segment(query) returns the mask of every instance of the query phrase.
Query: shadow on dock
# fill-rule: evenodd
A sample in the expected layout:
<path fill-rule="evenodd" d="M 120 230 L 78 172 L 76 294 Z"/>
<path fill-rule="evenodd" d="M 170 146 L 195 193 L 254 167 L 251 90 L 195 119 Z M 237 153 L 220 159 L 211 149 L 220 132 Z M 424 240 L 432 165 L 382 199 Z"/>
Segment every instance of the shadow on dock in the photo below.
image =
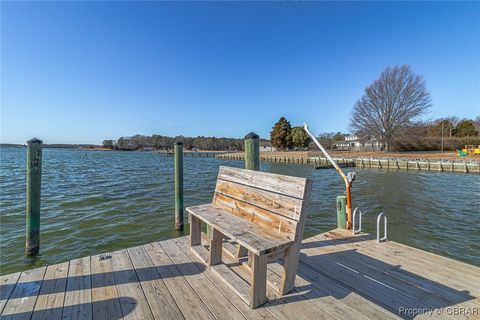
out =
<path fill-rule="evenodd" d="M 341 301 L 353 293 L 371 302 L 371 306 L 383 308 L 402 318 L 407 319 L 415 317 L 414 311 L 426 314 L 438 315 L 437 311 L 475 299 L 467 290 L 459 291 L 443 284 L 402 269 L 402 265 L 392 265 L 359 252 L 354 249 L 344 251 L 311 255 L 301 253 L 300 266 L 298 276 L 304 279 L 308 283 L 296 288 L 299 293 L 305 292 L 302 299 L 311 299 L 329 296 Z M 287 302 L 291 299 L 298 301 L 299 297 L 287 298 Z"/>
<path fill-rule="evenodd" d="M 164 319 L 167 312 L 173 318 L 187 317 L 194 310 L 201 311 L 205 319 L 216 318 L 214 314 L 223 319 L 233 319 L 232 312 L 240 319 L 247 315 L 249 319 L 390 319 L 424 317 L 467 319 L 479 317 L 479 290 L 477 286 L 480 268 L 455 261 L 390 241 L 379 244 L 369 235 L 354 235 L 337 229 L 305 240 L 301 251 L 294 291 L 280 298 L 271 297 L 265 305 L 256 309 L 251 309 L 229 288 L 223 285 L 213 272 L 204 266 L 188 246 L 189 238 L 183 237 L 162 241 L 117 252 L 111 255 L 94 256 L 87 259 L 92 266 L 102 261 L 113 266 L 124 265 L 125 269 L 75 276 L 75 263 L 66 263 L 59 278 L 42 277 L 42 268 L 30 270 L 21 273 L 25 280 L 18 274 L 1 276 L 0 298 L 1 320 L 14 319 L 53 319 L 81 317 L 87 319 L 118 319 L 123 318 Z M 281 272 L 281 264 L 271 263 L 267 274 L 277 280 Z M 249 281 L 249 276 L 240 265 L 234 269 L 244 280 Z M 38 276 L 39 281 L 31 281 L 35 272 Z M 181 308 L 175 301 L 182 301 Z"/>
<path fill-rule="evenodd" d="M 81 319 L 86 319 L 91 318 L 91 312 L 79 313 L 78 310 L 102 310 L 103 317 L 98 318 L 103 319 L 115 320 L 122 319 L 133 311 L 136 305 L 136 300 L 129 297 L 120 297 L 120 298 L 97 301 L 90 303 L 77 304 L 73 305 L 57 307 L 27 312 L 22 312 L 0 316 L 0 320 L 19 320 L 30 319 L 34 320 L 39 319 L 72 319 L 76 318 Z M 122 313 L 120 312 L 120 304 L 121 306 Z"/>
<path fill-rule="evenodd" d="M 87 276 L 73 276 L 50 279 L 46 279 L 42 281 L 21 282 L 14 284 L 0 285 L 0 300 L 13 299 L 18 299 L 31 296 L 36 296 L 40 293 L 42 295 L 81 290 L 92 289 L 114 285 L 119 285 L 138 282 L 137 275 L 144 281 L 156 280 L 165 278 L 164 274 L 168 274 L 172 277 L 178 277 L 183 275 L 177 268 L 184 268 L 190 271 L 194 270 L 199 272 L 191 272 L 186 276 L 201 273 L 205 268 L 204 264 L 196 262 L 184 263 L 170 265 L 165 265 L 152 267 L 140 268 L 92 274 Z M 86 285 L 85 278 L 90 278 Z M 9 295 L 13 290 L 13 294 Z"/>

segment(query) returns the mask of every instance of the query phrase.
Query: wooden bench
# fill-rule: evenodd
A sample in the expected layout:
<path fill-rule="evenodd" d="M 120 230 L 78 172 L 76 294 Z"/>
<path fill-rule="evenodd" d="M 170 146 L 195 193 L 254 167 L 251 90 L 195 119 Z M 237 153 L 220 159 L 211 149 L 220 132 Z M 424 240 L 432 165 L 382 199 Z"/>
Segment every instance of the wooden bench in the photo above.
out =
<path fill-rule="evenodd" d="M 277 291 L 280 296 L 293 290 L 300 250 L 310 197 L 311 183 L 308 179 L 221 166 L 212 203 L 185 208 L 190 216 L 190 229 L 192 250 L 202 257 L 209 266 L 243 299 L 254 309 L 266 302 L 267 263 L 283 258 L 284 271 Z M 248 250 L 248 263 L 250 274 L 250 285 L 241 279 L 222 262 L 223 243 L 226 238 L 239 244 L 239 255 Z M 201 222 L 211 226 L 208 253 L 201 243 Z"/>

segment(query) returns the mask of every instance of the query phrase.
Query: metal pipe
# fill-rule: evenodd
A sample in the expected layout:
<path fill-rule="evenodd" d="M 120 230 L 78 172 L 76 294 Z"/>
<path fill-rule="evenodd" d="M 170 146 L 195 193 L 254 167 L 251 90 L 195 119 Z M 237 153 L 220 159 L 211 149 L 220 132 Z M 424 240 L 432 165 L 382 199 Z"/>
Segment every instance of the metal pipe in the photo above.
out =
<path fill-rule="evenodd" d="M 353 221 L 352 235 L 354 235 L 360 233 L 362 230 L 362 213 L 359 209 L 358 207 L 354 209 L 353 214 Z M 358 212 L 359 217 L 359 221 L 358 230 L 356 227 L 356 218 Z"/>
<path fill-rule="evenodd" d="M 384 212 L 382 212 L 378 215 L 377 220 L 377 243 L 387 240 L 387 217 Z M 382 216 L 384 219 L 384 236 L 380 238 L 380 223 Z"/>
<path fill-rule="evenodd" d="M 336 170 L 341 176 L 347 185 L 348 185 L 347 178 L 343 171 L 341 169 L 320 143 L 318 141 L 311 132 L 310 132 L 306 123 L 304 123 L 304 128 L 307 133 L 314 142 L 320 149 L 322 152 L 334 167 Z"/>
<path fill-rule="evenodd" d="M 345 196 L 346 194 L 346 200 L 347 225 L 347 229 L 352 229 L 352 209 L 351 190 L 351 186 L 355 177 L 355 172 L 350 172 L 346 175 L 325 149 L 310 131 L 306 123 L 304 123 L 304 129 L 310 137 L 319 148 L 340 175 L 344 181 L 346 189 Z"/>

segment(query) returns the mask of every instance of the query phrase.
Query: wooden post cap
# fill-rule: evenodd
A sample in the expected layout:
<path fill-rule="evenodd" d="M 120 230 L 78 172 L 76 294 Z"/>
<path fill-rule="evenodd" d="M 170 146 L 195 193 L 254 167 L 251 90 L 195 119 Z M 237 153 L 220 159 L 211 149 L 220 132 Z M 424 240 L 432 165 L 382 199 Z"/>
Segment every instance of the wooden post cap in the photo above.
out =
<path fill-rule="evenodd" d="M 27 144 L 42 144 L 43 142 L 43 141 L 37 138 L 33 138 L 29 140 L 28 139 Z"/>
<path fill-rule="evenodd" d="M 259 136 L 253 132 L 251 132 L 245 136 L 244 139 L 259 139 Z"/>

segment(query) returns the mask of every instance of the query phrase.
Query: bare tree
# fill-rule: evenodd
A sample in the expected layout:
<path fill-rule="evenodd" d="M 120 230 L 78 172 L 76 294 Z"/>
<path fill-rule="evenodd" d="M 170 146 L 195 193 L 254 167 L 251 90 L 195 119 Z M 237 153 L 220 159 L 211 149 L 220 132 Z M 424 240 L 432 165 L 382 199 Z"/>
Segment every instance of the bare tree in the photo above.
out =
<path fill-rule="evenodd" d="M 426 87 L 426 83 L 423 77 L 414 73 L 408 65 L 387 67 L 381 74 L 380 78 L 367 87 L 363 96 L 354 105 L 350 121 L 350 125 L 353 130 L 366 132 L 375 136 L 383 142 L 385 146 L 385 151 L 389 151 L 395 136 L 399 131 L 413 121 L 418 119 L 428 110 L 431 105 L 431 97 Z"/>
<path fill-rule="evenodd" d="M 480 135 L 480 116 L 477 116 L 474 121 L 475 125 L 475 129 L 479 132 Z"/>

